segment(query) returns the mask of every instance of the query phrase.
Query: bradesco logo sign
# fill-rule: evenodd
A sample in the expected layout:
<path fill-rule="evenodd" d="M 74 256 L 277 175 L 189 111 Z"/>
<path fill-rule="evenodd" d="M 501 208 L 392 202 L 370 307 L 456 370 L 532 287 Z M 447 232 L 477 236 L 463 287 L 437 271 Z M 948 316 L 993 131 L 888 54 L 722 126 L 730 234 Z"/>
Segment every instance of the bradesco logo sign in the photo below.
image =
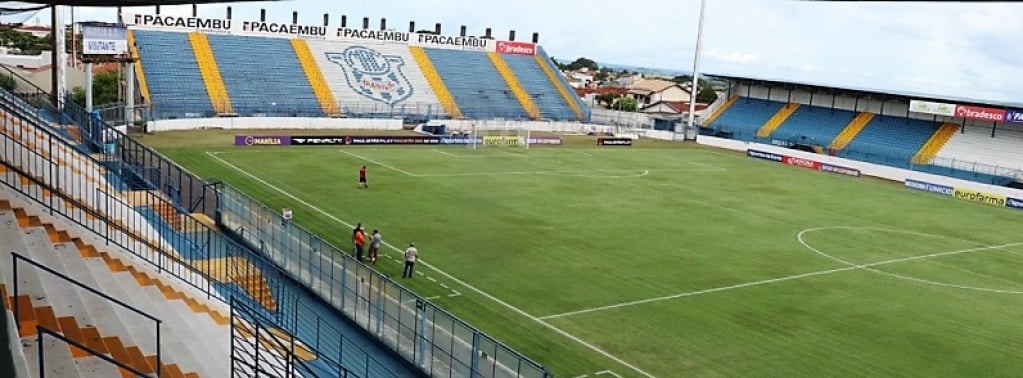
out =
<path fill-rule="evenodd" d="M 536 47 L 535 44 L 525 42 L 503 41 L 498 41 L 496 45 L 496 52 L 503 54 L 526 55 L 535 55 L 536 51 Z"/>
<path fill-rule="evenodd" d="M 1006 119 L 1006 110 L 982 107 L 969 106 L 961 105 L 957 105 L 956 110 L 956 117 L 961 118 L 985 121 L 1002 122 Z"/>

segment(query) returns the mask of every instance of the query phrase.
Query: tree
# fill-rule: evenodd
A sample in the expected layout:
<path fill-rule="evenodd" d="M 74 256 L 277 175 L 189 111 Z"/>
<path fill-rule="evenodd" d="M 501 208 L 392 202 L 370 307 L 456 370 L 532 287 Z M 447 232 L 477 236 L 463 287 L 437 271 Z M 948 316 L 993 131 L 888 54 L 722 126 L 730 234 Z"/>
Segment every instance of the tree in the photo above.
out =
<path fill-rule="evenodd" d="M 16 90 L 17 85 L 16 81 L 12 75 L 6 74 L 0 74 L 0 88 L 10 91 Z"/>
<path fill-rule="evenodd" d="M 602 70 L 595 75 L 594 76 L 594 80 L 601 82 L 607 80 L 609 76 L 607 72 L 606 72 Z"/>
<path fill-rule="evenodd" d="M 633 112 L 637 111 L 638 107 L 638 103 L 636 99 L 628 97 L 624 97 L 619 99 L 615 105 L 613 109 L 628 112 Z"/>
<path fill-rule="evenodd" d="M 595 71 L 599 70 L 598 64 L 594 61 L 590 59 L 584 57 L 580 57 L 568 65 L 568 70 L 578 70 L 582 68 L 587 68 L 590 70 Z"/>
<path fill-rule="evenodd" d="M 117 72 L 111 71 L 93 75 L 93 106 L 100 106 L 119 102 L 118 89 L 119 85 Z M 86 95 L 85 90 L 81 87 L 76 87 L 72 89 L 72 100 L 80 106 L 84 107 L 86 102 Z"/>
<path fill-rule="evenodd" d="M 608 107 L 610 107 L 614 104 L 617 99 L 621 97 L 619 94 L 609 93 L 605 93 L 596 96 L 595 98 L 598 103 L 602 103 Z"/>
<path fill-rule="evenodd" d="M 709 85 L 706 85 L 701 88 L 697 95 L 697 102 L 699 103 L 710 104 L 717 100 L 718 96 L 717 92 Z"/>

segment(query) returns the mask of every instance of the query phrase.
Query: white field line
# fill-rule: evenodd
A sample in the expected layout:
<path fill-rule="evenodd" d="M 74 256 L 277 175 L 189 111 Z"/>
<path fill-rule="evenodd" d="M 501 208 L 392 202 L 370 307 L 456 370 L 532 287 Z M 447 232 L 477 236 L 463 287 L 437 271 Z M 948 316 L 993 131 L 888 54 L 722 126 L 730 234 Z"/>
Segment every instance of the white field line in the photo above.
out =
<path fill-rule="evenodd" d="M 781 282 L 854 270 L 902 262 L 932 258 L 986 250 L 999 249 L 1023 245 L 1023 242 L 991 246 L 987 246 L 908 257 L 865 264 L 859 264 L 840 268 L 800 274 L 777 278 L 762 280 L 727 286 L 688 292 L 683 293 L 604 306 L 539 317 L 540 320 L 546 320 L 602 311 L 643 304 L 706 294 Z"/>
<path fill-rule="evenodd" d="M 557 333 L 583 346 L 648 378 L 656 378 L 655 376 L 639 368 L 580 338 L 560 329 L 537 317 L 529 314 L 523 310 L 475 287 L 430 264 L 423 259 L 417 262 L 434 271 L 448 279 L 496 303 Z M 342 220 L 314 205 L 242 169 L 207 151 L 209 156 L 262 184 L 340 224 L 350 228 L 355 226 Z M 382 243 L 399 254 L 403 251 L 387 242 Z"/>
<path fill-rule="evenodd" d="M 412 173 L 392 166 L 369 158 L 364 157 L 360 155 L 343 150 L 339 150 L 341 153 L 372 163 L 392 170 L 412 177 L 418 176 Z"/>

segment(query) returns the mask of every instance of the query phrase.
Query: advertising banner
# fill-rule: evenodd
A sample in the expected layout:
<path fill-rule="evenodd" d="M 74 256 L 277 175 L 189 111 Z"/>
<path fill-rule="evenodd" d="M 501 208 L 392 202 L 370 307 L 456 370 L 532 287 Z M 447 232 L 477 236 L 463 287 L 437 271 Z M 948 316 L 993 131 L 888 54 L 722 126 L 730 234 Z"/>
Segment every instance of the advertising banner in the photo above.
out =
<path fill-rule="evenodd" d="M 816 170 L 820 170 L 820 163 L 818 162 L 800 158 L 787 156 L 782 157 L 782 163 L 784 164 L 802 167 Z"/>
<path fill-rule="evenodd" d="M 956 105 L 951 104 L 916 100 L 911 100 L 909 106 L 909 110 L 913 112 L 938 115 L 947 116 L 955 116 L 956 109 Z"/>
<path fill-rule="evenodd" d="M 597 138 L 597 146 L 633 146 L 633 139 L 629 138 Z"/>
<path fill-rule="evenodd" d="M 1006 206 L 1010 208 L 1018 209 L 1023 210 L 1023 199 L 1020 199 L 1009 197 L 1007 198 L 1006 199 Z"/>
<path fill-rule="evenodd" d="M 1003 207 L 1006 206 L 1006 196 L 981 192 L 969 189 L 959 188 L 955 188 L 953 192 L 954 197 L 974 202 L 978 202 L 990 205 Z"/>
<path fill-rule="evenodd" d="M 495 47 L 497 53 L 517 55 L 536 55 L 536 44 L 526 42 L 504 41 L 498 41 Z"/>
<path fill-rule="evenodd" d="M 348 28 L 332 28 L 328 26 L 305 25 L 256 21 L 238 21 L 210 18 L 136 14 L 126 20 L 134 21 L 133 28 L 162 30 L 171 29 L 208 33 L 271 37 L 297 38 L 339 41 L 358 43 L 370 42 L 455 50 L 490 52 L 497 51 L 497 40 L 468 36 L 464 37 L 395 31 Z M 535 55 L 535 45 L 521 42 L 511 42 L 503 48 L 510 54 Z"/>
<path fill-rule="evenodd" d="M 82 38 L 82 55 L 119 55 L 126 54 L 129 50 L 127 40 L 127 28 L 123 26 L 113 25 L 108 25 L 86 24 L 82 23 L 80 27 Z"/>
<path fill-rule="evenodd" d="M 519 145 L 521 142 L 521 138 L 516 136 L 483 136 L 482 139 L 484 145 Z"/>
<path fill-rule="evenodd" d="M 349 145 L 436 145 L 440 144 L 440 137 L 434 136 L 345 136 L 345 143 Z"/>
<path fill-rule="evenodd" d="M 235 138 L 234 145 L 239 146 L 272 146 L 291 145 L 291 137 L 287 136 L 258 136 L 236 135 Z"/>
<path fill-rule="evenodd" d="M 983 107 L 957 105 L 955 111 L 955 116 L 961 118 L 985 121 L 1002 122 L 1005 120 L 1006 113 L 1006 109 L 999 109 Z"/>
<path fill-rule="evenodd" d="M 482 144 L 483 138 L 478 136 L 474 137 L 470 136 L 440 136 L 439 144 Z"/>
<path fill-rule="evenodd" d="M 750 157 L 766 160 L 774 161 L 779 162 L 783 162 L 784 156 L 762 151 L 754 150 L 747 150 L 747 155 Z"/>
<path fill-rule="evenodd" d="M 560 137 L 530 137 L 527 142 L 531 145 L 562 145 L 564 140 Z"/>
<path fill-rule="evenodd" d="M 825 163 L 821 163 L 819 169 L 821 171 L 839 174 L 855 177 L 859 177 L 862 175 L 861 171 L 857 169 L 833 165 Z"/>
<path fill-rule="evenodd" d="M 1023 123 L 1023 110 L 1010 109 L 1006 111 L 1005 122 L 1012 123 Z"/>
<path fill-rule="evenodd" d="M 946 195 L 952 195 L 954 190 L 952 187 L 943 185 L 936 184 L 920 181 L 908 179 L 904 183 L 905 186 L 909 188 L 919 190 Z"/>
<path fill-rule="evenodd" d="M 291 145 L 345 145 L 347 137 L 343 136 L 291 136 Z"/>

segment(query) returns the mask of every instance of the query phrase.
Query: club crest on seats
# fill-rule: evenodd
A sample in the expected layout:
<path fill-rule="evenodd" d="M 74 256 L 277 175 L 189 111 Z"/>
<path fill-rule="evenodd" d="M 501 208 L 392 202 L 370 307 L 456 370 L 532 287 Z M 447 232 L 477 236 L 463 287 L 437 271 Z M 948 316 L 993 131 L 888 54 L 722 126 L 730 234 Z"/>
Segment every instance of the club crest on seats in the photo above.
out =
<path fill-rule="evenodd" d="M 390 105 L 394 105 L 411 97 L 413 89 L 402 69 L 405 63 L 401 56 L 393 55 L 385 55 L 373 49 L 362 46 L 352 46 L 339 53 L 329 52 L 325 54 L 328 60 L 340 66 L 344 72 L 349 87 L 364 97 Z"/>

